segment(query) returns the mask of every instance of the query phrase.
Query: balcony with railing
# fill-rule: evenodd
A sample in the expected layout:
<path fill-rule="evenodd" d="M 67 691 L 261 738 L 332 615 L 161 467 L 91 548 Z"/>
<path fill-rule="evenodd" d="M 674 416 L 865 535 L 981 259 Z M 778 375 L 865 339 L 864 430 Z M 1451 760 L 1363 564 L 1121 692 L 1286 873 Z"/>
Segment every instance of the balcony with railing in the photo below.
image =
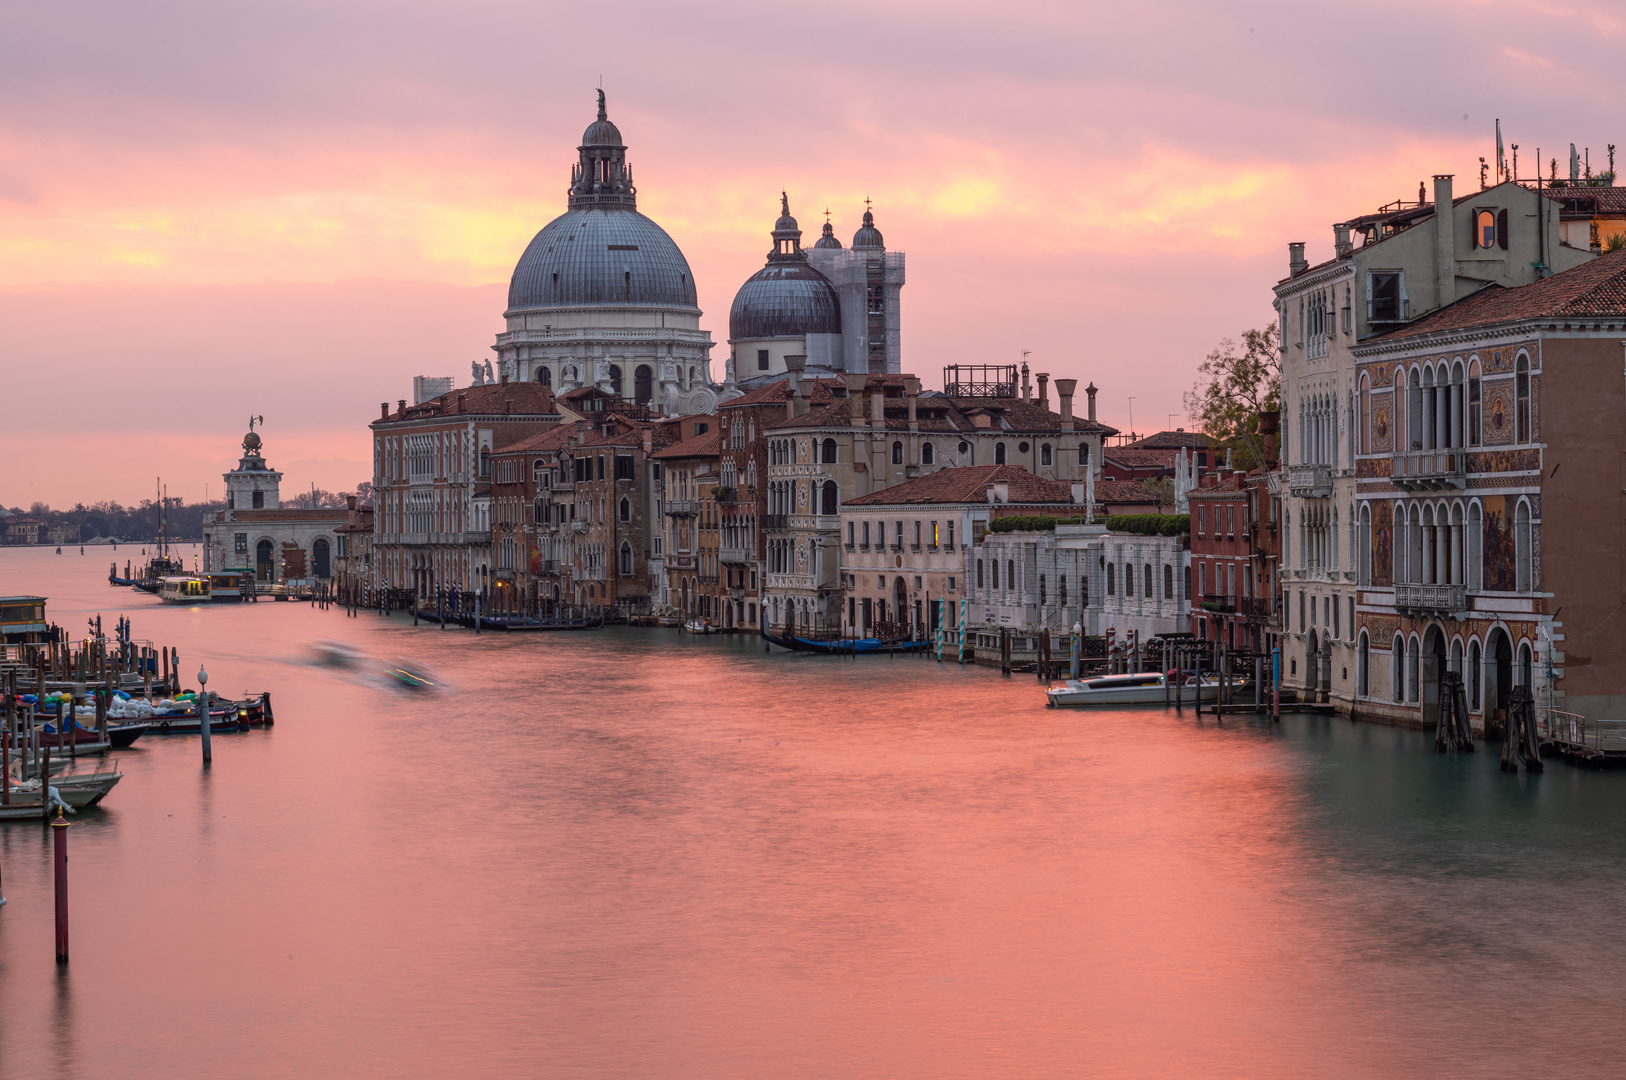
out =
<path fill-rule="evenodd" d="M 668 500 L 665 505 L 664 512 L 667 516 L 680 517 L 692 517 L 696 515 L 697 505 L 695 500 Z"/>
<path fill-rule="evenodd" d="M 1459 613 L 1467 610 L 1466 586 L 1462 584 L 1446 585 L 1396 584 L 1394 604 L 1397 611 L 1423 613 Z"/>
<path fill-rule="evenodd" d="M 768 531 L 783 531 L 788 528 L 789 515 L 783 514 L 766 514 L 761 516 L 760 523 L 761 528 Z"/>
<path fill-rule="evenodd" d="M 1396 486 L 1406 490 L 1462 489 L 1466 487 L 1465 468 L 1465 453 L 1460 449 L 1398 451 L 1393 454 L 1392 480 Z"/>
<path fill-rule="evenodd" d="M 1238 598 L 1234 595 L 1220 594 L 1203 594 L 1200 606 L 1204 610 L 1214 613 L 1230 614 L 1236 612 Z"/>
<path fill-rule="evenodd" d="M 1252 621 L 1261 622 L 1271 622 L 1276 618 L 1278 607 L 1275 596 L 1260 597 L 1238 597 L 1236 608 L 1237 613 Z"/>
<path fill-rule="evenodd" d="M 743 547 L 731 547 L 726 545 L 720 548 L 719 557 L 721 562 L 732 564 L 743 564 L 752 561 L 755 557 L 754 550 Z"/>
<path fill-rule="evenodd" d="M 1298 498 L 1324 498 L 1332 495 L 1331 467 L 1325 464 L 1301 464 L 1289 466 L 1289 489 L 1292 496 Z"/>

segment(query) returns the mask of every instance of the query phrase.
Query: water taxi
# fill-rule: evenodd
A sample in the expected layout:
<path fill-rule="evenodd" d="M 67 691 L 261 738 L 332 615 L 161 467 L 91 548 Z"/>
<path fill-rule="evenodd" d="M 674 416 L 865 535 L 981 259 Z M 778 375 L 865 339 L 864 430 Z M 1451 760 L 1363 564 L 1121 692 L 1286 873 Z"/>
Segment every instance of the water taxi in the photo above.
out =
<path fill-rule="evenodd" d="M 1053 681 L 1046 690 L 1047 704 L 1052 707 L 1079 707 L 1137 705 L 1162 705 L 1167 701 L 1172 702 L 1175 691 L 1175 673 L 1144 672 L 1127 674 L 1106 675 L 1085 679 Z M 1222 681 L 1219 676 L 1205 674 L 1201 681 L 1201 695 L 1204 703 L 1218 701 Z M 1198 687 L 1195 675 L 1187 674 L 1179 690 L 1187 701 L 1193 700 Z"/>
<path fill-rule="evenodd" d="M 209 603 L 211 599 L 210 592 L 210 583 L 208 577 L 200 575 L 178 575 L 162 577 L 158 581 L 157 594 L 162 602 L 193 605 Z"/>

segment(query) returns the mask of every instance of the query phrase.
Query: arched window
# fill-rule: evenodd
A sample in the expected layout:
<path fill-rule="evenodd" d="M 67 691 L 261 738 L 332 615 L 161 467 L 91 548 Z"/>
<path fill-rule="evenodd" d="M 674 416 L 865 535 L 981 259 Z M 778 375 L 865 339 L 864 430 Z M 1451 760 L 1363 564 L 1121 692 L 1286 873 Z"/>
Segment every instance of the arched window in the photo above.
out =
<path fill-rule="evenodd" d="M 930 442 L 922 443 L 920 454 L 920 460 L 923 465 L 929 465 L 934 464 L 934 447 Z"/>
<path fill-rule="evenodd" d="M 631 522 L 631 506 L 630 501 L 626 498 L 621 498 L 619 505 L 619 520 L 622 522 Z"/>
<path fill-rule="evenodd" d="M 552 383 L 552 374 L 550 369 L 544 365 L 536 369 L 533 376 L 534 380 L 540 385 L 546 387 L 551 387 Z"/>
<path fill-rule="evenodd" d="M 1370 504 L 1363 502 L 1359 510 L 1358 539 L 1359 546 L 1357 572 L 1359 584 L 1370 585 L 1373 578 L 1372 518 Z"/>
<path fill-rule="evenodd" d="M 1528 642 L 1521 642 L 1518 650 L 1519 666 L 1519 684 L 1533 690 L 1532 669 L 1532 652 Z"/>
<path fill-rule="evenodd" d="M 903 444 L 899 441 L 895 441 L 892 445 L 892 464 L 897 465 L 903 464 Z"/>
<path fill-rule="evenodd" d="M 629 575 L 633 573 L 633 553 L 629 542 L 623 541 L 620 548 L 620 565 L 619 570 L 622 575 Z"/>
<path fill-rule="evenodd" d="M 1174 585 L 1173 568 L 1171 564 L 1164 564 L 1163 570 L 1164 586 L 1164 600 L 1174 600 Z"/>
<path fill-rule="evenodd" d="M 533 520 L 535 524 L 547 524 L 546 502 L 542 497 L 538 496 L 534 501 L 533 506 Z"/>
<path fill-rule="evenodd" d="M 1529 362 L 1526 357 L 1520 356 L 1517 362 L 1516 373 L 1516 422 L 1517 426 L 1516 441 L 1520 443 L 1532 442 L 1531 405 L 1531 394 Z"/>
<path fill-rule="evenodd" d="M 1006 464 L 1006 446 L 1002 443 L 996 443 L 995 450 L 995 465 L 1001 465 Z"/>
<path fill-rule="evenodd" d="M 1477 712 L 1481 710 L 1482 662 L 1480 643 L 1476 640 L 1471 640 L 1468 651 L 1468 670 L 1466 677 L 1470 712 Z"/>
<path fill-rule="evenodd" d="M 1521 499 L 1517 507 L 1515 518 L 1515 536 L 1517 571 L 1517 590 L 1521 592 L 1530 592 L 1533 586 L 1532 561 L 1532 531 L 1530 507 L 1528 502 Z"/>
<path fill-rule="evenodd" d="M 961 440 L 958 444 L 957 450 L 959 455 L 963 457 L 970 451 L 970 445 L 968 442 Z"/>
<path fill-rule="evenodd" d="M 1397 634 L 1392 645 L 1392 700 L 1397 703 L 1404 702 L 1405 674 L 1405 647 L 1403 638 Z"/>
<path fill-rule="evenodd" d="M 1362 630 L 1359 636 L 1359 641 L 1357 657 L 1357 696 L 1366 697 L 1370 694 L 1369 677 L 1370 650 L 1368 637 L 1366 631 Z"/>
<path fill-rule="evenodd" d="M 1468 589 L 1476 591 L 1483 588 L 1483 522 L 1481 505 L 1476 502 L 1469 507 L 1465 540 L 1466 582 Z"/>
<path fill-rule="evenodd" d="M 1041 466 L 1049 467 L 1053 465 L 1053 447 L 1049 444 L 1042 444 L 1040 448 L 1040 462 Z"/>
<path fill-rule="evenodd" d="M 1406 686 L 1407 691 L 1406 700 L 1412 703 L 1420 701 L 1420 656 L 1419 639 L 1413 635 L 1409 640 L 1407 645 Z"/>
<path fill-rule="evenodd" d="M 639 365 L 635 370 L 635 402 L 641 404 L 648 404 L 653 400 L 654 380 L 652 369 L 647 365 Z"/>
<path fill-rule="evenodd" d="M 487 477 L 491 476 L 490 467 L 490 453 L 489 448 L 482 447 L 480 454 L 480 476 Z"/>
<path fill-rule="evenodd" d="M 838 491 L 837 484 L 832 480 L 827 480 L 823 486 L 821 505 L 821 513 L 828 516 L 838 514 Z"/>
<path fill-rule="evenodd" d="M 1393 408 L 1394 413 L 1393 428 L 1393 449 L 1398 452 L 1404 451 L 1409 448 L 1407 421 L 1407 386 L 1405 370 L 1397 367 L 1394 377 Z"/>
<path fill-rule="evenodd" d="M 831 438 L 826 438 L 822 444 L 822 462 L 826 464 L 834 464 L 838 462 L 837 451 L 837 446 L 835 440 Z"/>
<path fill-rule="evenodd" d="M 1364 372 L 1361 377 L 1359 399 L 1358 445 L 1360 453 L 1365 454 L 1370 452 L 1370 439 L 1371 409 L 1370 405 L 1371 391 L 1369 377 Z"/>
<path fill-rule="evenodd" d="M 618 396 L 622 395 L 623 391 L 623 374 L 620 366 L 611 364 L 609 368 L 609 375 L 612 391 Z"/>
<path fill-rule="evenodd" d="M 1473 358 L 1470 363 L 1468 371 L 1467 410 L 1467 429 L 1468 443 L 1471 447 L 1480 445 L 1482 440 L 1482 407 L 1481 372 L 1478 358 Z"/>

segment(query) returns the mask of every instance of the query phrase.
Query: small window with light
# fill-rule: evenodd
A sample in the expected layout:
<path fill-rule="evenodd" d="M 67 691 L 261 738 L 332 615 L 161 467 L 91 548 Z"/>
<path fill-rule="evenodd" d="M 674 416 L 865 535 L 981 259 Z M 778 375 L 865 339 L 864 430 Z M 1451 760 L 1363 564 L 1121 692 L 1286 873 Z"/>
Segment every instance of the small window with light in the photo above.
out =
<path fill-rule="evenodd" d="M 1476 228 L 1475 233 L 1476 247 L 1482 249 L 1489 249 L 1494 247 L 1497 241 L 1496 228 L 1496 219 L 1494 213 L 1489 210 L 1480 210 L 1476 216 Z"/>

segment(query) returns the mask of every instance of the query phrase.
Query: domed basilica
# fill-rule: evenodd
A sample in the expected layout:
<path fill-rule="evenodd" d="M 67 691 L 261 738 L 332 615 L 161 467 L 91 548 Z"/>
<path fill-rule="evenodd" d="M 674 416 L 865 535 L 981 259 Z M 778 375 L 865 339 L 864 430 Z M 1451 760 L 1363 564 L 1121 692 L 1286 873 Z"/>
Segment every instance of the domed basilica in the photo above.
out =
<path fill-rule="evenodd" d="M 812 249 L 801 248 L 801 232 L 783 193 L 766 265 L 741 286 L 730 310 L 727 378 L 719 387 L 709 372 L 710 332 L 700 329 L 696 285 L 683 253 L 659 225 L 636 210 L 636 189 L 620 131 L 608 118 L 602 89 L 596 119 L 585 131 L 568 191 L 568 209 L 538 232 L 519 259 L 511 278 L 504 331 L 494 341 L 500 372 L 511 379 L 541 383 L 561 393 L 591 385 L 671 415 L 711 413 L 719 403 L 787 373 L 786 357 L 804 357 L 806 374 L 832 376 L 846 372 L 897 373 L 901 371 L 899 298 L 904 279 L 904 253 L 889 252 L 868 208 L 849 248 L 843 248 L 828 220 Z M 492 377 L 490 368 L 474 364 L 476 386 Z"/>
<path fill-rule="evenodd" d="M 585 131 L 568 192 L 568 209 L 535 235 L 512 272 L 504 331 L 493 345 L 502 372 L 513 379 L 538 382 L 561 393 L 584 386 L 597 386 L 634 402 L 674 414 L 712 412 L 720 396 L 709 375 L 710 332 L 700 330 L 695 281 L 683 253 L 659 225 L 636 210 L 636 189 L 620 131 L 608 118 L 602 89 L 596 119 Z"/>

